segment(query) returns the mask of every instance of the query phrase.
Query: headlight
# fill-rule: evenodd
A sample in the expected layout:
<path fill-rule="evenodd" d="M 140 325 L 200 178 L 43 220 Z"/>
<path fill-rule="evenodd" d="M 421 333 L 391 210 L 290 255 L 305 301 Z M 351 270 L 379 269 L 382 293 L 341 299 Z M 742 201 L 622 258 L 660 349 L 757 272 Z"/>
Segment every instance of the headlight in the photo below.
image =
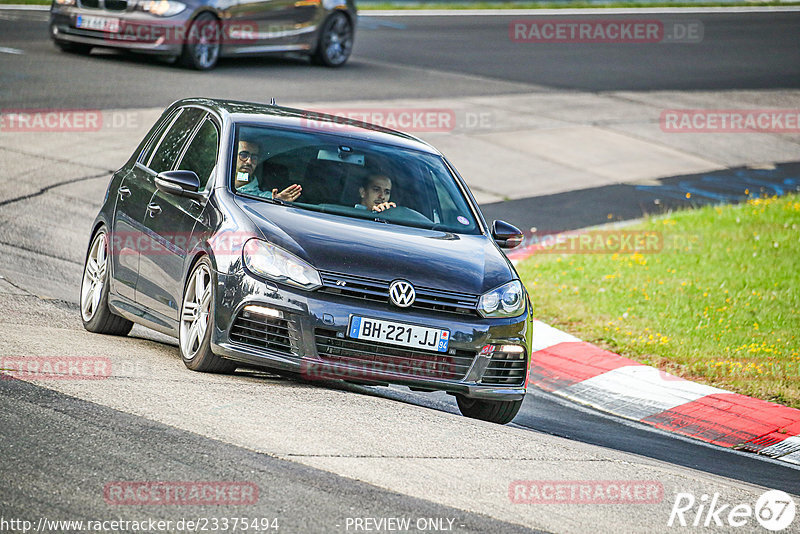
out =
<path fill-rule="evenodd" d="M 307 290 L 311 290 L 321 286 L 321 280 L 317 271 L 310 264 L 290 253 L 270 243 L 257 239 L 250 239 L 245 245 L 243 251 L 243 258 L 245 266 L 255 274 L 283 283 L 299 287 Z"/>
<path fill-rule="evenodd" d="M 480 298 L 478 304 L 478 311 L 484 317 L 515 317 L 519 315 L 523 312 L 525 306 L 523 286 L 519 280 L 514 280 L 500 287 L 483 294 Z"/>
<path fill-rule="evenodd" d="M 167 17 L 176 15 L 183 11 L 186 7 L 184 3 L 173 0 L 145 0 L 147 1 L 140 2 L 137 7 L 142 10 L 151 14 L 159 16 Z"/>

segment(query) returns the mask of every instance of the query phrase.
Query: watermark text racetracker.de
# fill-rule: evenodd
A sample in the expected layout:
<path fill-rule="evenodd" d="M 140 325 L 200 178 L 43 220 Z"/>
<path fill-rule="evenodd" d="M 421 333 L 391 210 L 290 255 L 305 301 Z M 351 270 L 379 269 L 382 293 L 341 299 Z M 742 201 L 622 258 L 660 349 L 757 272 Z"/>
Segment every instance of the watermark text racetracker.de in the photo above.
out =
<path fill-rule="evenodd" d="M 488 130 L 494 126 L 494 117 L 492 112 L 483 110 L 457 110 L 453 108 L 419 108 L 403 107 L 369 108 L 342 107 L 312 110 L 304 112 L 300 123 L 305 127 L 312 129 L 325 129 L 335 131 L 355 130 L 375 126 L 407 132 L 422 133 L 449 133 L 455 130 Z"/>
<path fill-rule="evenodd" d="M 352 363 L 348 359 L 337 355 L 340 350 L 333 343 L 321 347 L 321 355 L 326 359 L 321 361 L 317 360 L 305 359 L 301 360 L 301 376 L 307 380 L 344 380 L 381 381 L 399 378 L 434 379 L 454 379 L 458 377 L 458 368 L 454 359 L 446 354 L 432 354 L 423 359 L 412 361 L 404 357 L 384 356 L 371 361 L 365 361 L 356 366 L 348 365 Z"/>
<path fill-rule="evenodd" d="M 58 356 L 54 357 L 32 356 L 1 356 L 0 361 L 0 379 L 16 378 L 21 379 L 76 380 L 97 380 L 109 378 L 112 373 L 112 363 L 110 357 Z"/>
<path fill-rule="evenodd" d="M 106 484 L 103 489 L 103 495 L 107 504 L 114 505 L 223 505 L 232 506 L 257 504 L 259 497 L 259 488 L 255 483 L 249 482 L 225 481 L 114 481 Z"/>
<path fill-rule="evenodd" d="M 510 252 L 510 257 L 525 254 L 649 254 L 672 252 L 690 253 L 699 251 L 703 245 L 700 234 L 678 233 L 668 233 L 650 230 L 605 230 L 549 231 L 533 230 L 524 236 L 522 244 Z M 158 233 L 133 230 L 114 232 L 106 236 L 109 253 L 113 256 L 155 256 L 181 254 L 200 248 L 208 249 L 218 256 L 240 256 L 245 243 L 254 236 L 250 233 L 231 231 L 217 234 L 204 241 L 201 236 L 188 232 L 168 232 Z"/>
<path fill-rule="evenodd" d="M 123 359 L 114 360 L 106 356 L 28 356 L 0 356 L 0 380 L 6 379 L 35 380 L 103 380 L 112 377 L 152 377 L 157 371 L 150 363 L 138 360 L 134 361 Z"/>
<path fill-rule="evenodd" d="M 265 532 L 280 531 L 280 520 L 275 517 L 262 517 L 238 515 L 234 516 L 211 517 L 201 516 L 167 520 L 142 517 L 138 519 L 91 519 L 85 520 L 53 519 L 46 517 L 40 517 L 35 520 L 0 516 L 0 532 L 60 532 L 81 533 L 104 532 L 129 532 L 137 534 L 144 532 L 208 532 L 212 533 L 227 532 Z"/>
<path fill-rule="evenodd" d="M 661 482 L 652 480 L 518 480 L 510 483 L 508 491 L 509 500 L 515 504 L 656 504 L 662 502 L 664 495 L 664 489 Z"/>
<path fill-rule="evenodd" d="M 534 44 L 567 44 L 580 43 L 603 44 L 699 43 L 703 40 L 704 28 L 700 20 L 688 20 L 682 21 L 646 19 L 637 20 L 631 19 L 608 19 L 604 18 L 582 19 L 536 18 L 523 20 L 513 20 L 509 25 L 509 37 L 512 42 Z"/>
<path fill-rule="evenodd" d="M 550 231 L 536 228 L 525 234 L 522 244 L 510 252 L 510 256 L 537 254 L 654 254 L 670 252 L 698 252 L 702 245 L 702 240 L 700 234 L 678 233 L 669 233 L 653 230 L 632 230 L 622 229 L 600 230 Z"/>
<path fill-rule="evenodd" d="M 668 109 L 661 112 L 660 119 L 660 127 L 662 131 L 669 133 L 790 133 L 795 134 L 800 133 L 800 109 Z"/>
<path fill-rule="evenodd" d="M 141 20 L 143 21 L 121 21 L 103 34 L 106 41 L 115 41 L 182 45 L 187 44 L 205 44 L 210 43 L 241 44 L 257 42 L 266 39 L 273 39 L 286 37 L 297 30 L 290 25 L 284 24 L 265 23 L 254 20 L 219 21 L 215 20 L 197 20 L 189 26 L 165 21 Z"/>
<path fill-rule="evenodd" d="M 0 133 L 67 132 L 96 132 L 113 129 L 133 129 L 140 128 L 145 122 L 139 112 L 126 110 L 104 111 L 97 109 L 68 109 L 64 108 L 12 109 L 7 108 L 0 110 Z"/>

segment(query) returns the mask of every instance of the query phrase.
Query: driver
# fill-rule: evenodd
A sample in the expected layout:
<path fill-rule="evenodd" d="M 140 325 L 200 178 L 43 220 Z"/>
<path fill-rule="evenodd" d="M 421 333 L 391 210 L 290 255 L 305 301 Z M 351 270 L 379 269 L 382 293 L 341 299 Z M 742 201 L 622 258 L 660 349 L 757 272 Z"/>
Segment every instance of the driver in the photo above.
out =
<path fill-rule="evenodd" d="M 235 183 L 235 188 L 238 192 L 255 196 L 270 198 L 274 198 L 285 201 L 295 201 L 300 195 L 302 191 L 302 187 L 295 183 L 278 193 L 277 188 L 265 191 L 260 188 L 258 181 L 254 174 L 260 158 L 260 148 L 258 144 L 252 141 L 240 140 L 238 144 Z"/>
<path fill-rule="evenodd" d="M 391 193 L 392 185 L 391 179 L 383 174 L 372 174 L 367 177 L 359 189 L 359 194 L 362 201 L 354 207 L 380 212 L 397 206 L 394 202 L 389 201 Z"/>

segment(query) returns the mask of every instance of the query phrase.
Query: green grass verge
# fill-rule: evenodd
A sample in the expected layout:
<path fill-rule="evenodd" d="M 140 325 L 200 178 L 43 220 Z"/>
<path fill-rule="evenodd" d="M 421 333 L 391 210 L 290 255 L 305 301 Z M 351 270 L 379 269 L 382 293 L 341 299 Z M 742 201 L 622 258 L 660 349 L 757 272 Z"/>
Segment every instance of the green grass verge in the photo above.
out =
<path fill-rule="evenodd" d="M 674 213 L 608 232 L 588 232 L 594 245 L 581 248 L 571 247 L 568 255 L 554 249 L 564 250 L 568 243 L 556 245 L 521 262 L 517 269 L 531 294 L 537 318 L 621 355 L 682 377 L 800 409 L 800 196 L 791 195 L 783 197 L 751 199 L 744 204 L 705 207 Z M 649 252 L 640 248 L 641 253 L 579 253 L 597 249 L 602 242 L 616 244 L 609 237 L 635 233 L 654 236 Z"/>

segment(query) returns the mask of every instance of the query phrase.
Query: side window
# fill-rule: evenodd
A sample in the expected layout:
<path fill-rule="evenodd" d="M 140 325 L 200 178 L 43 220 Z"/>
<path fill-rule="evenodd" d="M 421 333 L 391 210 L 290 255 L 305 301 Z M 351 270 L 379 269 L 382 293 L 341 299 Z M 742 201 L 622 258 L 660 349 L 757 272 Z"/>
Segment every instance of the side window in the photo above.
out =
<path fill-rule="evenodd" d="M 198 108 L 185 108 L 183 112 L 172 125 L 153 154 L 148 167 L 155 172 L 158 173 L 171 169 L 184 144 L 192 132 L 195 126 L 205 113 L 204 111 Z"/>
<path fill-rule="evenodd" d="M 195 172 L 199 177 L 201 186 L 201 190 L 205 188 L 207 182 L 216 163 L 219 141 L 219 134 L 217 129 L 213 122 L 207 118 L 201 126 L 192 140 L 185 153 L 178 168 L 181 170 L 190 170 Z"/>
<path fill-rule="evenodd" d="M 147 142 L 140 155 L 137 161 L 144 164 L 149 160 L 155 147 L 161 138 L 165 130 L 171 123 L 181 110 L 179 109 L 173 111 L 170 115 L 156 125 L 150 132 L 147 137 Z"/>

